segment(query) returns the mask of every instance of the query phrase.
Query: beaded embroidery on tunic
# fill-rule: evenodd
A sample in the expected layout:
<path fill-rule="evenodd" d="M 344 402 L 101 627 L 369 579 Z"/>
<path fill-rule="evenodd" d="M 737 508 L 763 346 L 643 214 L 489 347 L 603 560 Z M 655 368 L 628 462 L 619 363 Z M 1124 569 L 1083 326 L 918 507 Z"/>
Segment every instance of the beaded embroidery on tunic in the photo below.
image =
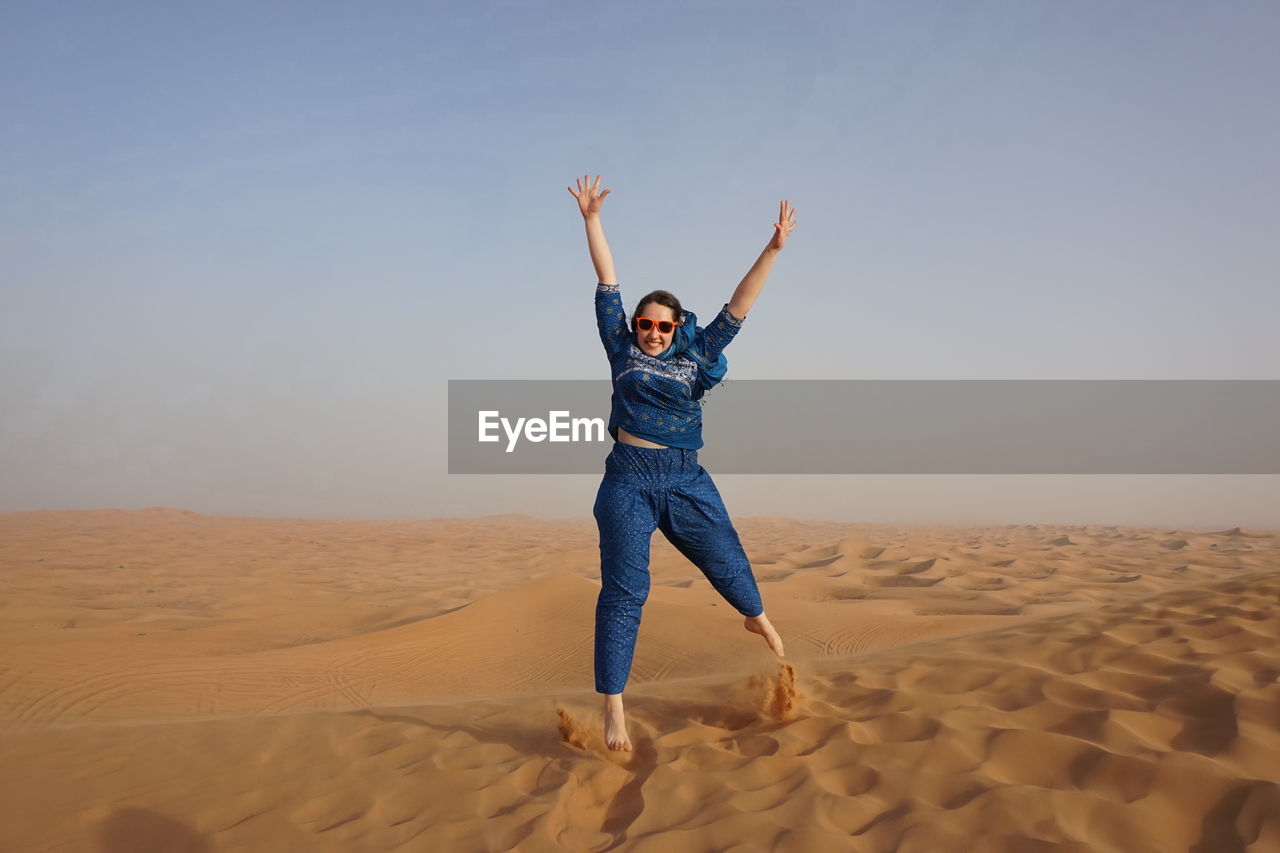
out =
<path fill-rule="evenodd" d="M 628 355 L 627 365 L 615 376 L 615 381 L 634 371 L 640 371 L 680 382 L 691 396 L 697 369 L 692 359 L 682 356 L 663 361 L 643 353 L 633 342 Z"/>

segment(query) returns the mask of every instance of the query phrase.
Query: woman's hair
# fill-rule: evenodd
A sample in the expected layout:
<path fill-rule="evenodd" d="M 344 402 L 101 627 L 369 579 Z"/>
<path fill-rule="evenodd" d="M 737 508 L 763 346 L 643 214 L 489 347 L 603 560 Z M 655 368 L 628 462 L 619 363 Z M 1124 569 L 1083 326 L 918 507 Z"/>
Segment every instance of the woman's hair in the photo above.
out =
<path fill-rule="evenodd" d="M 632 317 L 631 325 L 634 330 L 634 319 L 640 315 L 646 305 L 654 303 L 668 307 L 672 310 L 674 319 L 679 321 L 683 310 L 680 302 L 676 296 L 666 290 L 654 290 L 642 298 L 639 302 Z"/>

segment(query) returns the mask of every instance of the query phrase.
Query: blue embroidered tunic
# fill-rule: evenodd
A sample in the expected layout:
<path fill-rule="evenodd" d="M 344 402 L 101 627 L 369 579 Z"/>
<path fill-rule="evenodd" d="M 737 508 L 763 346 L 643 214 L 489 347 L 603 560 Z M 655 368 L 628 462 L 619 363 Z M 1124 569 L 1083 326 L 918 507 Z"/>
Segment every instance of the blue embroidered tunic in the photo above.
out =
<path fill-rule="evenodd" d="M 595 305 L 599 333 L 610 362 L 613 391 L 608 432 L 617 441 L 619 427 L 638 437 L 670 447 L 694 450 L 703 447 L 701 411 L 704 393 L 720 381 L 728 367 L 722 351 L 739 331 L 745 318 L 739 320 L 729 312 L 727 303 L 705 329 L 696 325 L 696 315 L 685 310 L 671 347 L 656 356 L 648 356 L 635 343 L 634 334 L 628 325 L 618 285 L 599 283 L 596 290 Z"/>

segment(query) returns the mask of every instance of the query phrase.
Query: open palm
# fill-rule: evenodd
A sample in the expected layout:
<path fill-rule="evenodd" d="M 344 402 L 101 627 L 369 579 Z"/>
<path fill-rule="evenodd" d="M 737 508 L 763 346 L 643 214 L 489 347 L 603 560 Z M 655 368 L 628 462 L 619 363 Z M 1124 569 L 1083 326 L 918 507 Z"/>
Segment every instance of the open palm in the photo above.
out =
<path fill-rule="evenodd" d="M 578 201 L 583 217 L 596 215 L 600 212 L 604 198 L 611 190 L 599 191 L 601 176 L 597 175 L 594 185 L 590 184 L 589 177 L 585 174 L 582 179 L 577 179 L 577 191 L 570 187 L 566 188 Z"/>

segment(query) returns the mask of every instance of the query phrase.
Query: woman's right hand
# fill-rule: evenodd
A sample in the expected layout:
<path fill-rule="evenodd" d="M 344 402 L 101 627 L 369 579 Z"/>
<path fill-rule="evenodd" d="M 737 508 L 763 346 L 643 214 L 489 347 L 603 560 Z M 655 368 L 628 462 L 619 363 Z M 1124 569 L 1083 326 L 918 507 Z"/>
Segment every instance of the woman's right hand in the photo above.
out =
<path fill-rule="evenodd" d="M 578 201 L 583 218 L 589 218 L 599 215 L 604 198 L 611 190 L 599 191 L 601 176 L 597 175 L 594 185 L 590 183 L 588 175 L 584 175 L 582 179 L 577 179 L 577 192 L 571 187 L 566 188 Z"/>

